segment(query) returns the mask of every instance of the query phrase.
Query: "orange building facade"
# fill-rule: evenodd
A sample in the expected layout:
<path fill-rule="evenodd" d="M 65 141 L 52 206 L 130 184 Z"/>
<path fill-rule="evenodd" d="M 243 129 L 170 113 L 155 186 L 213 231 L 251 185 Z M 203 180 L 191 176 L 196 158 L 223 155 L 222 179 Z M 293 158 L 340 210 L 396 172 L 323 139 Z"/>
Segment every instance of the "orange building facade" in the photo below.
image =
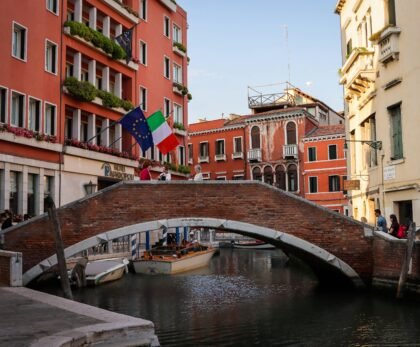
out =
<path fill-rule="evenodd" d="M 345 215 L 349 215 L 348 201 L 344 187 L 344 182 L 347 177 L 347 173 L 346 160 L 344 148 L 345 140 L 345 132 L 344 125 L 336 125 L 334 126 L 322 126 L 313 130 L 305 136 L 303 140 L 304 148 L 304 164 L 303 177 L 305 198 L 323 206 L 327 207 Z"/>
<path fill-rule="evenodd" d="M 4 16 L 0 26 L 5 39 L 0 42 L 0 179 L 0 210 L 10 209 L 16 214 L 38 215 L 45 211 L 43 203 L 44 195 L 52 195 L 58 206 L 82 197 L 92 190 L 101 189 L 122 180 L 136 179 L 139 158 L 148 158 L 156 161 L 151 173 L 156 177 L 162 169 L 163 162 L 167 161 L 176 166 L 185 165 L 186 132 L 182 130 L 186 126 L 188 117 L 187 62 L 187 13 L 171 0 L 55 0 L 21 2 L 7 0 L 0 2 L 0 10 Z M 135 105 L 140 105 L 146 115 L 161 110 L 175 130 L 180 145 L 174 152 L 164 156 L 155 147 L 143 153 L 132 137 L 117 121 Z M 115 37 L 132 28 L 132 59 L 125 59 L 125 51 L 116 43 Z M 174 179 L 184 177 L 173 172 Z"/>

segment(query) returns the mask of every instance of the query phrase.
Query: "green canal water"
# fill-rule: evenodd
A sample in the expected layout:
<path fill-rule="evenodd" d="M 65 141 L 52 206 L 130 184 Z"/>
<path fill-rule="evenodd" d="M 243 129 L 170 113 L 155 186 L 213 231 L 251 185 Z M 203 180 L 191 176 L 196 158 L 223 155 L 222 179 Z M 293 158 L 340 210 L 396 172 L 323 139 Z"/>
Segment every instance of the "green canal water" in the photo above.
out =
<path fill-rule="evenodd" d="M 119 281 L 94 288 L 84 288 L 73 292 L 75 300 L 105 309 L 154 321 L 157 335 L 162 346 L 420 346 L 420 301 L 399 301 L 381 294 L 344 292 L 340 290 L 327 290 L 319 286 L 315 277 L 303 265 L 292 261 L 285 265 L 281 251 L 236 250 L 221 249 L 220 255 L 214 256 L 208 268 L 172 276 L 148 276 L 129 274 Z M 59 295 L 59 290 L 52 288 L 42 290 Z"/>

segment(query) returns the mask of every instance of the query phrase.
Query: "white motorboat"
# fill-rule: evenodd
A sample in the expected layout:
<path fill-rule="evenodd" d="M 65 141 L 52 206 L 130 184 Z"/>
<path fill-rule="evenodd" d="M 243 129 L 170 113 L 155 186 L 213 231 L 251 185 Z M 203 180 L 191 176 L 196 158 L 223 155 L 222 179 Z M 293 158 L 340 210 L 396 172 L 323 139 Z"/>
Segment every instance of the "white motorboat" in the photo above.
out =
<path fill-rule="evenodd" d="M 87 285 L 94 286 L 113 281 L 120 279 L 128 270 L 127 266 L 129 262 L 126 258 L 122 259 L 108 259 L 92 261 L 87 263 L 85 271 Z"/>

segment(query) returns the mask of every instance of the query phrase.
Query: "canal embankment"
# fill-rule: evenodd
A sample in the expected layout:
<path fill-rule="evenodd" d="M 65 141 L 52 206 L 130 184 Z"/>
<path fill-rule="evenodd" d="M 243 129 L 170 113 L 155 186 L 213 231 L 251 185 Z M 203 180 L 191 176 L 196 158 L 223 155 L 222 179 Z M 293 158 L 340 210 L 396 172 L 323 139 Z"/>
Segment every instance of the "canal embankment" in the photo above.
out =
<path fill-rule="evenodd" d="M 101 346 L 159 346 L 159 342 L 155 332 L 154 324 L 150 321 L 112 312 L 44 293 L 21 287 L 0 287 L 0 306 L 2 310 L 0 321 L 0 346 L 17 347 L 25 346 L 36 347 L 74 347 L 90 345 Z"/>

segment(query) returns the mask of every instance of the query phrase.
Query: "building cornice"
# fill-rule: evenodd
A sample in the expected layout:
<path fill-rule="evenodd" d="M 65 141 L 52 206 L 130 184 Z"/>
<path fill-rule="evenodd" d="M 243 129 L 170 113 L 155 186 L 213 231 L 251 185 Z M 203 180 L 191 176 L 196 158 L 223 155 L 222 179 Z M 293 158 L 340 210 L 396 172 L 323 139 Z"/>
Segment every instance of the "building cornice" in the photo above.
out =
<path fill-rule="evenodd" d="M 345 139 L 345 135 L 344 133 L 342 134 L 335 134 L 319 136 L 313 137 L 303 138 L 303 141 L 304 143 L 309 142 L 314 142 L 332 140 L 341 139 Z"/>
<path fill-rule="evenodd" d="M 242 124 L 240 125 L 230 126 L 222 127 L 224 128 L 219 128 L 204 130 L 192 132 L 188 132 L 188 135 L 191 136 L 196 136 L 200 135 L 217 133 L 224 132 L 231 130 L 235 130 L 244 128 L 246 126 Z"/>

